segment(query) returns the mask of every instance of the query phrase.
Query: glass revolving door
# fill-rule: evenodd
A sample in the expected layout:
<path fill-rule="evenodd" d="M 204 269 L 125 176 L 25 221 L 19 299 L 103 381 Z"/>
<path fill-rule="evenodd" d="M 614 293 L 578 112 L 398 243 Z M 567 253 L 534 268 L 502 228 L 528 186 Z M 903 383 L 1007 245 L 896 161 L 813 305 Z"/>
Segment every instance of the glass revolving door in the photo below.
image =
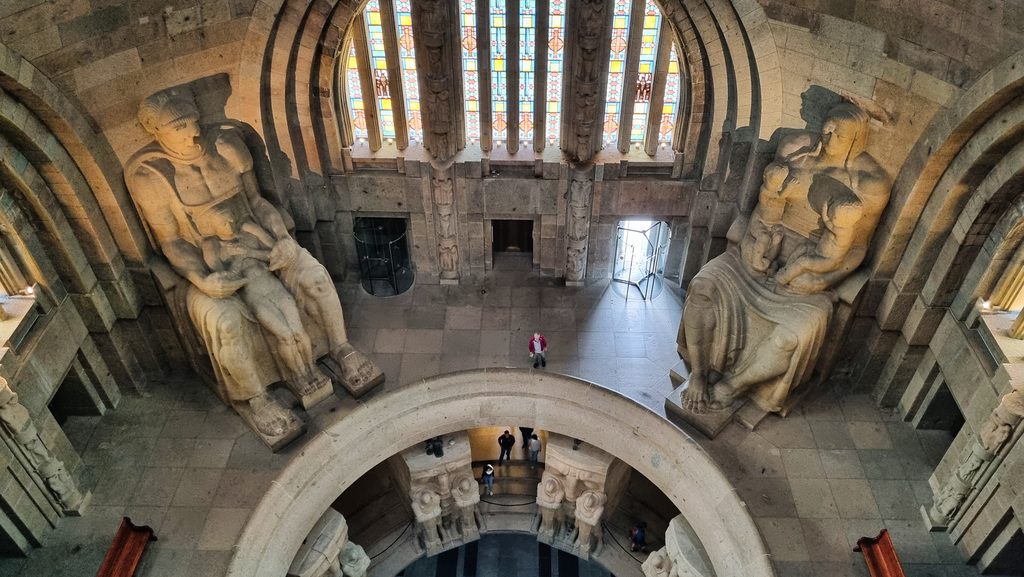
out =
<path fill-rule="evenodd" d="M 414 275 L 411 268 L 410 257 L 407 240 L 407 225 L 405 219 L 393 218 L 356 218 L 354 222 L 354 233 L 361 274 L 361 283 L 364 290 L 375 296 L 393 296 L 403 293 L 413 285 Z"/>

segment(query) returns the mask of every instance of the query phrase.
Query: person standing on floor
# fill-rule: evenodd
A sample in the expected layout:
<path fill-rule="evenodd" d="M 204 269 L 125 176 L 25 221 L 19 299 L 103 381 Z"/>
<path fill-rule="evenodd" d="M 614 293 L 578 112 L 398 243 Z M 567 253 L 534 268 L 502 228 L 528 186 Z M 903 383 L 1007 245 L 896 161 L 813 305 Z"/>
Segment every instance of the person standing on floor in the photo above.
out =
<path fill-rule="evenodd" d="M 487 486 L 488 491 L 488 495 L 493 495 L 494 469 L 492 465 L 488 464 L 484 467 L 481 479 L 483 483 Z"/>
<path fill-rule="evenodd" d="M 533 367 L 538 368 L 538 362 L 541 366 L 546 367 L 546 355 L 547 345 L 545 337 L 539 333 L 535 333 L 529 342 L 529 349 L 530 357 L 534 359 Z"/>
<path fill-rule="evenodd" d="M 498 443 L 501 449 L 499 460 L 499 467 L 506 456 L 511 460 L 511 449 L 515 446 L 516 440 L 514 435 L 510 434 L 509 430 L 505 430 L 503 434 L 498 439 Z"/>
<path fill-rule="evenodd" d="M 542 446 L 537 434 L 532 434 L 529 441 L 529 445 L 531 468 L 536 466 Z"/>
<path fill-rule="evenodd" d="M 647 526 L 646 522 L 641 522 L 630 530 L 631 551 L 646 551 L 646 530 Z"/>

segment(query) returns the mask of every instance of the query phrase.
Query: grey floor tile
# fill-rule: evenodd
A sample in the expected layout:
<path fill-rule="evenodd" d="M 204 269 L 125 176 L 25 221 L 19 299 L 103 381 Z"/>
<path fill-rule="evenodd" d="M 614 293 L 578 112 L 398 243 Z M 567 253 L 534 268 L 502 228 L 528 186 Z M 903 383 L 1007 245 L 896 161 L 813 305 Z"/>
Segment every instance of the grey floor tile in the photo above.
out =
<path fill-rule="evenodd" d="M 865 474 L 857 451 L 853 450 L 842 450 L 820 449 L 819 454 L 824 472 L 826 478 L 835 479 L 852 479 L 865 478 Z"/>

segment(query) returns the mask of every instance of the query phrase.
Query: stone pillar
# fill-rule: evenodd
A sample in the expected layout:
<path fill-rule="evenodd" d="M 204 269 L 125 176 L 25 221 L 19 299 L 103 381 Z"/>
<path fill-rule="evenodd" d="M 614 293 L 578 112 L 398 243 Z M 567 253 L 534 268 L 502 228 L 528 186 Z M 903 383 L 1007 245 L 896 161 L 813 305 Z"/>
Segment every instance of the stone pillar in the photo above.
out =
<path fill-rule="evenodd" d="M 288 577 L 364 577 L 371 561 L 362 547 L 348 540 L 348 529 L 346 521 L 340 513 L 333 509 L 328 509 L 314 526 L 300 548 L 287 573 Z"/>
<path fill-rule="evenodd" d="M 1008 442 L 1014 435 L 1014 431 L 1024 417 L 1024 384 L 1018 384 L 1011 393 L 1005 395 L 980 428 L 969 451 L 962 457 L 960 463 L 940 491 L 935 494 L 931 508 L 925 509 L 922 505 L 922 515 L 930 531 L 942 531 L 950 529 L 971 492 L 982 489 L 987 479 L 992 476 L 988 474 L 994 459 L 1009 450 Z"/>
<path fill-rule="evenodd" d="M 545 470 L 538 488 L 537 502 L 539 513 L 534 525 L 538 540 L 586 559 L 599 552 L 603 543 L 601 526 L 604 520 L 610 517 L 628 483 L 631 469 L 612 455 L 585 443 L 577 443 L 571 438 L 551 433 L 546 448 Z"/>
<path fill-rule="evenodd" d="M 570 178 L 568 195 L 567 226 L 567 256 L 565 278 L 567 286 L 582 286 L 585 279 L 593 196 L 595 169 L 594 164 L 590 165 L 584 168 L 570 168 Z"/>
<path fill-rule="evenodd" d="M 0 432 L 12 451 L 32 477 L 33 482 L 44 487 L 51 504 L 59 514 L 79 516 L 91 498 L 91 492 L 82 493 L 75 478 L 68 472 L 64 465 L 43 442 L 26 408 L 20 404 L 17 394 L 11 390 L 6 379 L 0 376 Z"/>
<path fill-rule="evenodd" d="M 700 577 L 712 574 L 706 554 L 695 533 L 681 514 L 671 520 L 665 538 L 665 547 L 651 553 L 641 566 L 645 577 Z"/>
<path fill-rule="evenodd" d="M 454 171 L 452 162 L 442 163 L 432 160 L 430 185 L 432 190 L 432 208 L 434 212 L 435 232 L 438 243 L 438 254 L 441 284 L 458 284 L 460 255 L 458 239 L 458 222 L 457 209 L 454 199 Z"/>
<path fill-rule="evenodd" d="M 569 89 L 565 95 L 565 108 L 562 118 L 562 149 L 574 163 L 588 163 L 602 147 L 602 134 L 605 87 L 608 73 L 611 27 L 611 14 L 610 3 L 605 0 L 581 0 L 573 6 L 572 16 L 567 25 L 565 70 L 572 71 L 573 75 L 565 85 Z"/>
<path fill-rule="evenodd" d="M 394 465 L 399 468 L 395 475 L 400 485 L 406 485 L 417 530 L 419 546 L 427 555 L 434 555 L 442 551 L 479 539 L 482 519 L 477 506 L 480 501 L 479 486 L 473 474 L 471 450 L 468 434 L 464 431 L 442 437 L 443 455 L 437 457 L 437 451 L 427 454 L 423 445 L 419 444 L 401 452 Z"/>
<path fill-rule="evenodd" d="M 438 249 L 438 258 L 441 282 L 445 284 L 458 284 L 460 250 L 457 231 L 458 211 L 453 201 L 454 171 L 451 158 L 464 147 L 465 139 L 464 117 L 464 89 L 461 79 L 461 48 L 459 28 L 459 10 L 455 0 L 426 0 L 412 3 L 412 11 L 417 67 L 421 98 L 421 111 L 424 128 L 424 145 L 431 157 L 431 195 Z"/>

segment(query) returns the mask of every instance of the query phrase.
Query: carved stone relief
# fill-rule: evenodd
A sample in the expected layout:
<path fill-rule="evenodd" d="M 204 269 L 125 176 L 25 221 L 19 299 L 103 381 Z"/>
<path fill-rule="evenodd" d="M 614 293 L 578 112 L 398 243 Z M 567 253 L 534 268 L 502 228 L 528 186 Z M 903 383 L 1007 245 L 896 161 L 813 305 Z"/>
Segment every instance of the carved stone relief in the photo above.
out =
<path fill-rule="evenodd" d="M 606 75 L 608 38 L 607 5 L 603 0 L 582 0 L 574 5 L 573 36 L 569 46 L 573 46 L 572 57 L 577 66 L 568 68 L 576 72 L 570 84 L 570 92 L 567 96 L 567 118 L 571 119 L 565 142 L 566 152 L 574 162 L 581 163 L 589 162 L 600 149 L 602 118 L 600 107 Z"/>
<path fill-rule="evenodd" d="M 267 396 L 266 385 L 283 381 L 307 409 L 334 393 L 330 377 L 317 366 L 317 358 L 325 356 L 337 380 L 356 397 L 383 381 L 383 373 L 348 342 L 340 302 L 327 270 L 292 238 L 278 209 L 264 198 L 254 168 L 254 160 L 238 129 L 230 123 L 199 127 L 199 115 L 190 93 L 178 88 L 152 94 L 140 107 L 139 121 L 156 139 L 129 160 L 125 170 L 126 181 L 155 248 L 165 256 L 178 277 L 164 284 L 173 313 L 182 312 L 190 319 L 212 362 L 219 396 L 240 414 L 274 451 L 304 432 L 303 424 L 284 407 Z"/>
<path fill-rule="evenodd" d="M 423 78 L 421 95 L 423 122 L 428 129 L 424 134 L 424 144 L 434 159 L 441 161 L 449 160 L 462 146 L 461 137 L 455 119 L 461 115 L 462 103 L 454 95 L 459 93 L 456 86 L 453 59 L 454 54 L 461 55 L 459 39 L 455 34 L 452 24 L 458 17 L 452 10 L 451 3 L 445 0 L 424 0 L 412 4 L 412 12 L 415 35 L 418 74 Z"/>
<path fill-rule="evenodd" d="M 586 444 L 576 446 L 572 439 L 556 434 L 549 434 L 544 472 L 537 490 L 538 517 L 533 525 L 539 540 L 570 552 L 585 559 L 599 552 L 603 543 L 601 525 L 613 509 L 628 481 L 630 468 L 613 456 Z"/>
<path fill-rule="evenodd" d="M 287 577 L 337 577 L 343 575 L 347 577 L 365 577 L 370 560 L 362 547 L 348 540 L 348 528 L 344 517 L 333 509 L 328 509 L 317 522 L 305 540 L 288 570 Z"/>
<path fill-rule="evenodd" d="M 922 506 L 922 513 L 931 530 L 946 530 L 954 521 L 969 495 L 974 491 L 981 488 L 981 483 L 996 457 L 1006 452 L 1008 442 L 1013 436 L 1015 430 L 1024 418 L 1024 386 L 1020 386 L 1003 397 L 1000 404 L 991 413 L 981 427 L 970 448 L 941 490 L 936 493 L 931 507 L 926 510 Z"/>
<path fill-rule="evenodd" d="M 572 169 L 568 192 L 567 255 L 565 279 L 568 284 L 580 284 L 584 279 L 586 272 L 586 257 L 589 240 L 589 235 L 595 171 L 593 165 L 589 169 L 581 170 Z"/>
<path fill-rule="evenodd" d="M 665 536 L 665 546 L 658 550 L 651 553 L 643 563 L 642 568 L 645 577 L 702 577 L 713 574 L 709 569 L 710 564 L 696 534 L 683 517 L 679 515 L 671 520 Z"/>
<path fill-rule="evenodd" d="M 19 402 L 17 394 L 10 388 L 6 379 L 0 376 L 0 426 L 12 442 L 11 449 L 28 470 L 38 476 L 37 484 L 41 480 L 44 489 L 54 501 L 56 510 L 65 515 L 79 515 L 91 499 L 91 492 L 83 494 L 63 464 L 42 441 L 27 409 Z"/>
<path fill-rule="evenodd" d="M 457 232 L 457 217 L 455 213 L 456 207 L 454 201 L 453 169 L 451 165 L 434 166 L 432 162 L 432 174 L 431 183 L 434 208 L 436 212 L 435 227 L 435 232 L 438 239 L 438 252 L 441 281 L 455 281 L 459 275 L 459 252 Z"/>
<path fill-rule="evenodd" d="M 399 479 L 408 479 L 408 492 L 417 530 L 418 546 L 429 556 L 479 538 L 482 520 L 479 510 L 480 490 L 472 469 L 472 459 L 468 434 L 462 432 L 442 437 L 443 456 L 427 455 L 420 444 L 400 453 L 398 466 L 403 469 L 395 476 Z"/>

